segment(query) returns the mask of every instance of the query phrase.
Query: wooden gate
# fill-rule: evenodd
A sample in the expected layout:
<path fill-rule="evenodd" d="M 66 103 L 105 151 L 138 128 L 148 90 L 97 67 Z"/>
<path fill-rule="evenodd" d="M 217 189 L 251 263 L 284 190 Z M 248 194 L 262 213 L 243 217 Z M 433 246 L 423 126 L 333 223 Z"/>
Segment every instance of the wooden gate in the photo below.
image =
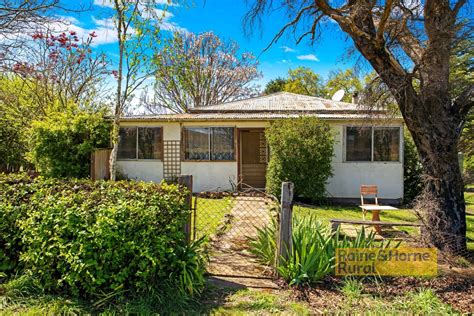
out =
<path fill-rule="evenodd" d="M 109 161 L 111 149 L 98 149 L 91 154 L 91 173 L 90 175 L 92 180 L 110 179 Z"/>

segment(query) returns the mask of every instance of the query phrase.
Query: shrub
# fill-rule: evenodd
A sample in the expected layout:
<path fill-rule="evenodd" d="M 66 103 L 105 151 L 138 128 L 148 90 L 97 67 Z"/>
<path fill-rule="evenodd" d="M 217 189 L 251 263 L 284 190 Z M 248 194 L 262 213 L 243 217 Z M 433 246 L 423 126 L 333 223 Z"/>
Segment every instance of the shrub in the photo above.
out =
<path fill-rule="evenodd" d="M 404 203 L 407 204 L 411 203 L 421 192 L 423 188 L 423 183 L 422 176 L 423 172 L 422 167 L 416 147 L 414 142 L 411 136 L 407 130 L 405 130 L 404 135 Z"/>
<path fill-rule="evenodd" d="M 34 163 L 37 169 L 47 176 L 56 177 L 73 177 L 80 178 L 87 177 L 90 172 L 90 156 L 94 149 L 108 147 L 110 136 L 110 124 L 103 119 L 104 113 L 100 112 L 98 113 L 75 109 L 61 112 L 52 113 L 42 120 L 33 122 L 31 133 L 31 151 L 29 155 L 30 160 Z"/>
<path fill-rule="evenodd" d="M 199 244 L 186 245 L 182 227 L 188 212 L 184 203 L 185 192 L 175 185 L 134 182 L 93 182 L 85 180 L 62 180 L 38 178 L 33 180 L 0 176 L 1 199 L 0 204 L 1 213 L 9 222 L 0 226 L 2 237 L 7 236 L 2 242 L 4 249 L 6 244 L 14 245 L 7 254 L 8 260 L 2 260 L 11 266 L 20 252 L 20 261 L 29 272 L 37 278 L 45 290 L 56 293 L 60 292 L 87 297 L 108 293 L 141 293 L 149 291 L 158 291 L 166 285 L 178 289 L 180 294 L 191 295 L 199 291 L 203 285 L 203 260 L 198 248 Z M 10 233 L 14 230 L 6 226 L 16 227 L 16 235 Z"/>
<path fill-rule="evenodd" d="M 295 194 L 316 201 L 321 200 L 325 195 L 325 187 L 328 177 L 332 175 L 332 168 L 331 163 L 333 154 L 334 136 L 329 125 L 313 117 L 301 117 L 297 119 L 275 121 L 266 131 L 266 136 L 270 149 L 271 154 L 266 176 L 267 184 L 267 191 L 274 195 L 279 196 L 282 181 L 290 181 L 294 183 L 294 188 Z"/>
<path fill-rule="evenodd" d="M 357 248 L 390 247 L 391 241 L 378 243 L 375 242 L 375 233 L 371 232 L 368 235 L 363 227 L 354 239 L 346 236 L 342 236 L 339 231 L 331 232 L 328 226 L 325 226 L 313 216 L 303 216 L 305 217 L 294 216 L 292 226 L 292 249 L 288 259 L 282 261 L 278 267 L 278 271 L 281 276 L 292 285 L 300 285 L 304 283 L 313 283 L 323 278 L 334 271 L 336 248 Z M 276 250 L 276 241 L 277 223 L 274 221 L 265 228 L 258 230 L 257 236 L 252 239 L 250 243 L 250 251 L 254 254 L 258 256 L 263 263 L 270 265 L 275 262 Z"/>

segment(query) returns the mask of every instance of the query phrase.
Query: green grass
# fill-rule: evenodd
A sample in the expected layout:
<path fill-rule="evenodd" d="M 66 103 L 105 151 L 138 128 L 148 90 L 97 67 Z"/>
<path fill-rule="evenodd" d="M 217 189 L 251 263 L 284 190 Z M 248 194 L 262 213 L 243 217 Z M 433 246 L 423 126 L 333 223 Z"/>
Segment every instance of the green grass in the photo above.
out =
<path fill-rule="evenodd" d="M 313 215 L 324 224 L 330 225 L 329 224 L 330 219 L 339 219 L 362 220 L 362 211 L 359 207 L 341 206 L 317 206 L 313 207 L 301 206 L 294 206 L 294 214 L 297 216 L 304 216 Z M 401 209 L 394 211 L 380 211 L 380 220 L 394 222 L 414 222 L 418 220 L 415 214 L 410 209 Z M 416 232 L 416 228 L 407 227 L 402 229 L 410 233 Z M 371 216 L 370 211 L 366 216 L 366 220 L 370 220 Z"/>
<path fill-rule="evenodd" d="M 329 219 L 339 219 L 362 220 L 362 212 L 360 208 L 347 206 L 316 206 L 312 207 L 306 206 L 300 206 L 296 205 L 294 208 L 294 214 L 297 216 L 303 216 L 314 215 L 322 222 L 329 225 Z M 467 245 L 469 250 L 474 250 L 474 192 L 465 192 L 466 209 L 468 213 L 466 217 L 467 225 Z M 411 209 L 401 209 L 396 211 L 381 211 L 380 216 L 381 220 L 386 221 L 401 222 L 399 221 L 412 222 L 419 221 Z M 411 234 L 416 234 L 419 229 L 412 227 L 399 228 Z M 370 211 L 366 216 L 366 220 L 370 220 L 371 216 Z"/>
<path fill-rule="evenodd" d="M 203 198 L 197 198 L 197 205 L 195 202 L 196 197 L 193 197 L 193 203 L 196 207 L 196 211 L 194 220 L 195 226 L 191 228 L 196 230 L 196 238 L 199 238 L 205 235 L 208 236 L 216 234 L 219 228 L 224 222 L 226 214 L 230 214 L 235 202 L 235 198 L 231 197 L 225 197 L 217 199 Z"/>

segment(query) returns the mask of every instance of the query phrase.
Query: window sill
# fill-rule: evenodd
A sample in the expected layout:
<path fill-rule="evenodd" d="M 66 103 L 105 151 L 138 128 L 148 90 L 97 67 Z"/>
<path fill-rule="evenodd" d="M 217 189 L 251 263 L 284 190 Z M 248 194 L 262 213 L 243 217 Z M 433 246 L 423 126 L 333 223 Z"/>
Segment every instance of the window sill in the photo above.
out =
<path fill-rule="evenodd" d="M 181 162 L 205 162 L 209 163 L 211 162 L 215 163 L 224 162 L 236 162 L 236 160 L 190 160 L 184 159 L 186 160 L 181 160 Z"/>
<path fill-rule="evenodd" d="M 161 162 L 164 160 L 160 159 L 117 159 L 117 161 L 137 161 L 144 162 L 142 161 L 149 162 Z"/>

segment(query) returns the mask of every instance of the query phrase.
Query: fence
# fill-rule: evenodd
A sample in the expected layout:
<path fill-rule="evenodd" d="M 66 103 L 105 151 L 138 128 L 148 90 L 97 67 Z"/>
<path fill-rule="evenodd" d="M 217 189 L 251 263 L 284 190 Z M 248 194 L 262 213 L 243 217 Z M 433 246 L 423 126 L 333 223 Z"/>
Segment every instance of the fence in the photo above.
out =
<path fill-rule="evenodd" d="M 204 239 L 205 248 L 209 256 L 208 273 L 214 275 L 233 277 L 260 278 L 272 278 L 274 274 L 274 268 L 275 262 L 265 261 L 265 256 L 255 253 L 256 246 L 252 248 L 252 244 L 258 242 L 258 235 L 266 231 L 270 231 L 278 242 L 273 248 L 268 249 L 268 257 L 275 258 L 286 255 L 291 249 L 291 202 L 293 194 L 293 184 L 285 183 L 282 190 L 282 201 L 281 206 L 277 198 L 257 189 L 247 190 L 243 192 L 221 192 L 217 191 L 200 193 L 193 196 L 189 195 L 187 203 L 191 206 L 192 213 L 184 229 L 187 235 L 188 240 Z M 192 189 L 192 176 L 179 176 L 179 183 Z"/>
<path fill-rule="evenodd" d="M 91 155 L 91 166 L 90 175 L 92 180 L 110 179 L 109 161 L 111 149 L 96 149 Z"/>

